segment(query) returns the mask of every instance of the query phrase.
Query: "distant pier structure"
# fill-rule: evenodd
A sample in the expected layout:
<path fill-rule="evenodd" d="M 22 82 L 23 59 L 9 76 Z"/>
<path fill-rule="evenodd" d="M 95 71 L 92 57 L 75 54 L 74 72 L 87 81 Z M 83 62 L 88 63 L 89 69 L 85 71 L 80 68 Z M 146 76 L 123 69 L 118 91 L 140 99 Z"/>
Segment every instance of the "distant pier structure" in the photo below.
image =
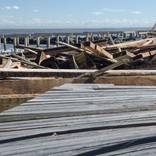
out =
<path fill-rule="evenodd" d="M 44 48 L 51 48 L 55 46 L 59 47 L 60 45 L 57 43 L 60 41 L 67 42 L 65 43 L 72 44 L 76 44 L 81 43 L 84 41 L 92 41 L 96 40 L 109 38 L 110 36 L 114 39 L 116 43 L 121 43 L 122 41 L 135 39 L 146 38 L 148 33 L 148 31 L 113 31 L 109 32 L 93 32 L 73 33 L 44 33 L 24 34 L 9 34 L 0 35 L 0 54 L 2 51 L 1 49 L 4 49 L 4 51 L 7 51 L 7 44 L 13 44 L 14 50 L 12 51 L 16 52 L 16 46 L 21 44 L 27 46 L 34 45 L 32 46 L 39 47 L 43 47 L 44 44 Z M 2 42 L 3 44 L 3 45 L 1 44 Z"/>

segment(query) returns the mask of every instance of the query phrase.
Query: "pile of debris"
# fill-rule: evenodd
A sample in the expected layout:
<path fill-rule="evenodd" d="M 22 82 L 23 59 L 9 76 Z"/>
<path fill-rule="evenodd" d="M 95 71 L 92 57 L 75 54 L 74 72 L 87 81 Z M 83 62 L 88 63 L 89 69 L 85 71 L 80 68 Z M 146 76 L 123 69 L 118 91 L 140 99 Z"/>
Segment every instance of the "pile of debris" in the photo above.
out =
<path fill-rule="evenodd" d="M 96 69 L 100 70 L 105 68 L 126 69 L 153 69 L 156 65 L 156 38 L 149 36 L 145 39 L 138 40 L 115 44 L 110 35 L 110 39 L 113 45 L 108 44 L 108 39 L 97 40 L 92 42 L 91 41 L 87 41 L 83 43 L 79 44 L 73 44 L 73 45 L 62 42 L 57 42 L 63 46 L 47 49 L 38 48 L 34 47 L 23 46 L 23 45 L 16 46 L 16 48 L 24 49 L 24 52 L 16 54 L 17 53 L 8 54 L 4 55 L 0 55 L 0 68 L 30 68 L 53 69 Z"/>

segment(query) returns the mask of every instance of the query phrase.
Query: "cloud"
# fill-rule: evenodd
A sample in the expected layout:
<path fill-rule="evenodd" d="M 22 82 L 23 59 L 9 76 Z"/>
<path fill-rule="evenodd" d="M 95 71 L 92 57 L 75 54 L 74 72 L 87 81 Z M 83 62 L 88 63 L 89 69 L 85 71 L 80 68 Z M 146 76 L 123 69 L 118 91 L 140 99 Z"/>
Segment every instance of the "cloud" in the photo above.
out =
<path fill-rule="evenodd" d="M 10 10 L 13 8 L 10 6 L 6 6 L 5 9 Z"/>
<path fill-rule="evenodd" d="M 102 12 L 93 12 L 92 14 L 96 15 L 100 15 L 104 13 Z"/>
<path fill-rule="evenodd" d="M 34 12 L 36 12 L 36 13 L 40 11 L 35 9 Z"/>
<path fill-rule="evenodd" d="M 53 20 L 45 21 L 41 19 L 37 19 L 39 18 L 29 20 L 24 19 L 20 19 L 16 20 L 12 18 L 8 19 L 0 19 L 0 26 L 1 28 L 10 27 L 15 27 L 17 26 L 21 28 L 23 27 L 26 28 L 33 28 L 31 27 L 39 28 L 43 28 L 43 27 L 47 28 L 51 27 L 52 28 L 109 28 L 107 27 L 111 28 L 134 27 L 151 27 L 155 21 L 155 20 L 142 19 L 138 20 L 120 19 L 111 19 L 107 18 L 102 20 L 96 20 L 98 19 L 85 21 L 73 20 Z"/>
<path fill-rule="evenodd" d="M 112 12 L 121 12 L 126 11 L 128 10 L 122 9 L 115 9 L 105 8 L 101 10 Z"/>
<path fill-rule="evenodd" d="M 20 8 L 17 6 L 7 6 L 1 9 L 4 9 L 9 10 L 13 9 L 18 10 Z"/>
<path fill-rule="evenodd" d="M 14 6 L 11 8 L 15 9 L 19 9 L 19 7 L 18 6 Z"/>
<path fill-rule="evenodd" d="M 138 11 L 132 11 L 133 14 L 144 14 L 142 12 Z"/>
<path fill-rule="evenodd" d="M 135 26 L 139 27 L 140 25 L 140 27 L 144 26 L 148 27 L 147 26 L 153 25 L 154 21 L 152 21 L 145 19 L 135 20 L 123 19 L 119 20 L 121 19 L 112 19 L 106 18 L 108 19 L 100 20 L 94 20 L 82 21 L 72 20 L 64 21 L 58 20 L 54 21 L 52 20 L 47 22 L 47 26 L 48 25 L 52 27 L 74 27 L 78 28 L 79 27 L 83 28 L 85 27 L 92 28 L 113 27 L 117 28 L 126 27 L 137 27 Z"/>

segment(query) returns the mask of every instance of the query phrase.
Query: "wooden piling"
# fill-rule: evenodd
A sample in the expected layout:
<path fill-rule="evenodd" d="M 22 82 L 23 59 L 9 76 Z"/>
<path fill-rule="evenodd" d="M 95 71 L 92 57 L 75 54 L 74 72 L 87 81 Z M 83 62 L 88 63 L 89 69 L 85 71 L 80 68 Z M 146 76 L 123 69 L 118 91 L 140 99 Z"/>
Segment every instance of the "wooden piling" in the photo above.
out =
<path fill-rule="evenodd" d="M 29 47 L 29 37 L 27 37 L 27 44 Z"/>
<path fill-rule="evenodd" d="M 124 38 L 127 38 L 127 33 L 124 33 Z"/>
<path fill-rule="evenodd" d="M 79 35 L 76 35 L 76 44 L 80 43 L 79 42 Z"/>
<path fill-rule="evenodd" d="M 68 34 L 66 37 L 66 43 L 70 44 L 70 39 L 69 41 L 70 36 Z"/>
<path fill-rule="evenodd" d="M 94 34 L 92 34 L 91 40 L 94 41 Z"/>
<path fill-rule="evenodd" d="M 27 37 L 25 37 L 24 40 L 25 46 L 28 46 L 27 41 Z"/>
<path fill-rule="evenodd" d="M 50 49 L 50 37 L 47 37 L 47 48 Z"/>
<path fill-rule="evenodd" d="M 37 47 L 40 47 L 40 37 L 37 37 Z"/>
<path fill-rule="evenodd" d="M 19 37 L 17 37 L 16 40 L 16 44 L 19 45 Z"/>
<path fill-rule="evenodd" d="M 16 52 L 16 44 L 17 46 L 16 40 L 17 42 L 16 37 L 14 37 L 14 52 Z"/>
<path fill-rule="evenodd" d="M 89 33 L 87 33 L 86 38 L 87 43 L 89 40 Z"/>
<path fill-rule="evenodd" d="M 6 37 L 4 37 L 4 51 L 6 51 L 7 50 L 6 45 Z"/>
<path fill-rule="evenodd" d="M 58 44 L 59 40 L 59 36 L 57 36 L 56 39 L 57 43 L 57 47 L 59 47 L 59 42 Z"/>

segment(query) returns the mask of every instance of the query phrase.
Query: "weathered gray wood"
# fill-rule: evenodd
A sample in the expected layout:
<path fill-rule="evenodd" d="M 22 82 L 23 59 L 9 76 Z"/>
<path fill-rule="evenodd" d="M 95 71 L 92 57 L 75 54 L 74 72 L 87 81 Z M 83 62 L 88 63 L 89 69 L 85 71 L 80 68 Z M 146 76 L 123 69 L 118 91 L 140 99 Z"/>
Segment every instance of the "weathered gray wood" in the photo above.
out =
<path fill-rule="evenodd" d="M 26 46 L 28 46 L 28 40 L 27 39 L 29 38 L 25 37 L 24 40 L 25 47 Z"/>
<path fill-rule="evenodd" d="M 50 49 L 50 37 L 47 37 L 47 48 Z"/>
<path fill-rule="evenodd" d="M 17 47 L 19 44 L 19 37 L 17 37 L 16 39 Z"/>
<path fill-rule="evenodd" d="M 12 63 L 11 56 L 7 61 L 5 65 L 2 67 L 6 69 L 7 67 L 9 69 Z"/>
<path fill-rule="evenodd" d="M 106 74 L 113 76 L 118 76 L 116 75 L 120 76 L 118 75 L 123 76 L 130 75 L 128 76 L 132 75 L 130 76 L 135 75 L 155 75 L 156 74 L 156 70 L 109 70 L 111 71 L 107 71 Z"/>
<path fill-rule="evenodd" d="M 58 44 L 61 44 L 71 48 L 78 51 L 83 52 L 84 50 L 75 46 L 62 42 L 58 42 Z"/>
<path fill-rule="evenodd" d="M 112 64 L 97 71 L 93 73 L 89 74 L 88 73 L 78 76 L 79 78 L 87 76 L 96 77 L 99 75 L 103 74 L 107 71 L 115 68 L 119 66 L 128 62 L 130 61 L 127 59 L 124 60 L 120 61 L 116 63 Z"/>
<path fill-rule="evenodd" d="M 4 141 L 8 139 L 17 139 L 16 141 L 10 140 L 10 142 L 2 143 L 0 145 L 0 152 L 2 156 L 13 155 L 67 155 L 86 154 L 86 152 L 91 151 L 105 147 L 109 147 L 127 141 L 127 144 L 130 144 L 141 138 L 150 137 L 155 137 L 156 126 L 155 101 L 156 87 L 150 86 L 119 86 L 95 84 L 66 84 L 60 87 L 56 87 L 52 90 L 47 92 L 46 93 L 19 106 L 0 114 L 0 141 Z M 124 149 L 120 148 L 115 150 L 105 151 L 105 149 L 103 155 L 121 155 L 126 154 L 146 154 L 151 152 L 155 153 L 156 149 L 155 141 L 149 143 L 143 144 L 143 142 L 137 146 L 127 147 Z M 93 110 L 95 114 L 89 114 L 88 110 Z M 7 118 L 9 122 L 3 122 Z M 20 136 L 24 139 L 19 140 Z M 79 111 L 75 112 L 76 108 Z M 98 107 L 99 111 L 96 111 Z M 119 112 L 114 112 L 115 110 Z"/>
<path fill-rule="evenodd" d="M 92 51 L 90 51 L 86 49 L 79 48 L 75 46 L 67 44 L 68 43 L 61 42 L 57 42 L 64 45 L 70 48 L 80 52 L 86 52 L 87 54 L 92 55 L 96 57 L 98 57 L 113 63 L 118 61 L 114 60 L 116 59 L 111 58 L 111 59 L 103 57 L 99 55 L 98 55 Z M 96 47 L 98 48 L 100 46 L 97 45 Z M 110 56 L 112 56 L 111 54 Z M 103 52 L 102 51 L 102 53 L 103 53 Z"/>
<path fill-rule="evenodd" d="M 38 53 L 36 51 L 26 48 L 25 49 L 25 50 L 37 55 Z"/>
<path fill-rule="evenodd" d="M 40 37 L 37 37 L 37 47 L 40 47 Z"/>
<path fill-rule="evenodd" d="M 134 62 L 133 58 L 135 58 L 133 57 L 137 56 L 132 53 L 128 51 L 122 51 L 124 52 L 120 52 L 113 55 L 113 58 L 117 60 L 118 61 L 120 61 L 124 59 L 129 59 L 129 62 Z"/>
<path fill-rule="evenodd" d="M 110 39 L 112 43 L 112 45 L 115 45 L 114 40 L 113 42 L 112 36 L 109 36 Z"/>
<path fill-rule="evenodd" d="M 87 42 L 83 44 L 85 46 L 83 48 L 88 51 L 89 51 L 98 56 L 105 57 L 109 59 L 111 59 L 115 61 L 116 60 L 114 60 L 112 55 L 106 51 L 101 47 L 91 42 Z"/>
<path fill-rule="evenodd" d="M 79 35 L 76 35 L 76 44 L 80 43 L 79 42 Z"/>
<path fill-rule="evenodd" d="M 70 36 L 66 36 L 66 43 L 70 44 Z"/>
<path fill-rule="evenodd" d="M 23 61 L 23 62 L 28 64 L 37 68 L 46 69 L 46 67 L 38 65 L 30 61 L 29 60 L 22 57 L 18 55 L 14 54 L 12 54 L 15 58 L 19 58 L 18 59 Z"/>
<path fill-rule="evenodd" d="M 16 62 L 24 62 L 26 64 L 31 66 L 33 66 L 37 68 L 41 68 L 41 69 L 47 69 L 47 68 L 36 64 L 30 61 L 29 61 L 27 59 L 24 59 L 23 57 L 21 57 L 15 54 L 11 54 L 14 55 L 14 57 L 18 58 L 18 59 L 15 59 L 15 58 L 11 58 L 11 60 Z M 9 74 L 11 74 L 12 75 L 13 74 L 16 77 L 16 74 L 14 72 L 17 72 L 18 73 L 18 70 L 20 70 L 20 69 L 17 69 L 17 71 L 16 71 L 16 69 L 13 69 L 13 71 L 12 71 L 13 73 L 11 74 L 11 71 L 10 71 L 10 73 L 8 73 L 6 72 L 7 70 L 6 69 L 4 70 L 2 69 L 2 71 L 1 71 L 2 73 L 1 73 L 2 74 L 1 77 L 8 77 Z M 3 55 L 0 55 L 0 57 L 8 59 L 10 58 Z M 11 70 L 11 69 L 8 69 Z M 24 73 L 24 71 L 23 72 Z M 7 74 L 5 75 L 5 74 Z M 25 74 L 24 74 L 26 76 Z M 19 59 L 20 59 L 20 60 Z M 1 70 L 1 69 L 0 69 Z M 6 72 L 6 73 L 5 73 Z M 5 73 L 5 74 L 4 74 Z M 22 75 L 21 75 L 22 76 Z M 11 77 L 12 77 L 12 76 Z"/>
<path fill-rule="evenodd" d="M 59 47 L 59 36 L 56 37 L 57 47 Z"/>
<path fill-rule="evenodd" d="M 17 39 L 17 38 L 14 37 L 14 52 L 16 52 Z"/>

